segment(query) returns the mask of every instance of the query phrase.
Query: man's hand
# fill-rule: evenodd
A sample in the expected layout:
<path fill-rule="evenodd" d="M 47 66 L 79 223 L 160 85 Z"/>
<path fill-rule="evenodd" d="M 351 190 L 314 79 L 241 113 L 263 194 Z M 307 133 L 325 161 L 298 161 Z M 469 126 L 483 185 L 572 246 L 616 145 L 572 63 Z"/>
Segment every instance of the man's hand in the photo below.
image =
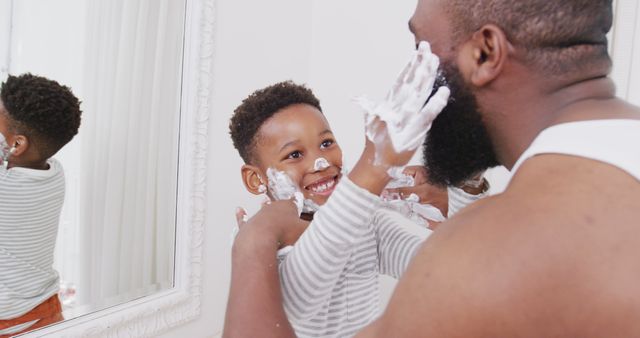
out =
<path fill-rule="evenodd" d="M 293 245 L 305 230 L 309 223 L 303 220 L 298 217 L 296 205 L 290 200 L 282 200 L 263 203 L 261 208 L 253 217 L 248 218 L 244 209 L 240 208 L 236 211 L 236 219 L 238 223 L 239 231 L 234 245 L 239 241 L 245 241 L 244 237 L 250 237 L 254 240 L 270 241 L 276 245 L 278 249 L 289 245 Z M 256 233 L 249 236 L 248 232 Z"/>

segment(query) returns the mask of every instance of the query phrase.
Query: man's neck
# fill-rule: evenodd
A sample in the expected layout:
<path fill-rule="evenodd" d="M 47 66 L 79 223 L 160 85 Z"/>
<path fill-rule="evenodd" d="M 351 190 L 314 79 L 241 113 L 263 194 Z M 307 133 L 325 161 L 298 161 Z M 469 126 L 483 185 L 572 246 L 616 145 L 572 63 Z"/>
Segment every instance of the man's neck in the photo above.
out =
<path fill-rule="evenodd" d="M 554 125 L 568 122 L 601 118 L 607 118 L 607 109 L 588 107 L 595 102 L 600 102 L 600 107 L 611 105 L 615 97 L 615 87 L 611 79 L 607 77 L 596 77 L 591 79 L 566 83 L 554 86 L 541 81 L 539 85 L 518 89 L 514 95 L 496 107 L 504 114 L 493 114 L 499 117 L 487 124 L 500 162 L 509 170 L 542 130 Z"/>

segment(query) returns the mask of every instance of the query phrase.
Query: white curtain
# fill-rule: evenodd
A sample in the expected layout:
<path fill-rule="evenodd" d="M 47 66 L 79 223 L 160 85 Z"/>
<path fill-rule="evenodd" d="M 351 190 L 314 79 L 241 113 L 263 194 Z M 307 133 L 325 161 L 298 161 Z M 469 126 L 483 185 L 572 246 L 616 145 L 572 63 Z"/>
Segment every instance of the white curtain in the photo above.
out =
<path fill-rule="evenodd" d="M 172 285 L 173 279 L 179 114 L 184 15 L 184 2 L 172 0 L 90 0 L 87 4 L 87 31 L 82 132 L 80 187 L 80 211 L 81 275 L 77 283 L 77 302 L 81 305 L 90 303 L 92 307 L 99 307 L 141 296 Z"/>

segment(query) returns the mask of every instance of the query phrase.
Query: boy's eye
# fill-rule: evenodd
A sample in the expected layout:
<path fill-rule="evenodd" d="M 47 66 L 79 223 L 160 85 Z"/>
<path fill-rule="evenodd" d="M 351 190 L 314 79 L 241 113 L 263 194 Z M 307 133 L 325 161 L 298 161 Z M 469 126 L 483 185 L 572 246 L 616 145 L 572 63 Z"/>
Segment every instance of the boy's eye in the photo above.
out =
<path fill-rule="evenodd" d="M 287 157 L 287 159 L 297 159 L 301 157 L 302 155 L 303 154 L 299 151 L 292 151 Z"/>
<path fill-rule="evenodd" d="M 321 148 L 327 148 L 334 144 L 334 141 L 330 139 L 326 140 L 324 140 L 321 144 Z"/>

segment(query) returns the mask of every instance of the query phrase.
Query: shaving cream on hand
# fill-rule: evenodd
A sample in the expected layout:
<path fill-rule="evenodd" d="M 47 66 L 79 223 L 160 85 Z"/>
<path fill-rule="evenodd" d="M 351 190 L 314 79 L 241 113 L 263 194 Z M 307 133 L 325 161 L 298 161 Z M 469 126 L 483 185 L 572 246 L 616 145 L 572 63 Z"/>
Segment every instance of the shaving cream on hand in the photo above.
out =
<path fill-rule="evenodd" d="M 385 99 L 377 104 L 363 97 L 357 98 L 356 102 L 363 108 L 365 115 L 366 136 L 376 146 L 376 162 L 381 163 L 379 151 L 384 148 L 385 138 L 389 138 L 396 153 L 401 153 L 407 151 L 415 151 L 422 143 L 433 121 L 446 105 L 450 94 L 448 87 L 440 87 L 434 95 L 430 98 L 435 80 L 438 75 L 439 60 L 437 56 L 432 53 L 427 42 L 421 41 L 414 56 L 400 74 Z M 385 122 L 386 128 L 378 129 L 378 122 Z"/>

